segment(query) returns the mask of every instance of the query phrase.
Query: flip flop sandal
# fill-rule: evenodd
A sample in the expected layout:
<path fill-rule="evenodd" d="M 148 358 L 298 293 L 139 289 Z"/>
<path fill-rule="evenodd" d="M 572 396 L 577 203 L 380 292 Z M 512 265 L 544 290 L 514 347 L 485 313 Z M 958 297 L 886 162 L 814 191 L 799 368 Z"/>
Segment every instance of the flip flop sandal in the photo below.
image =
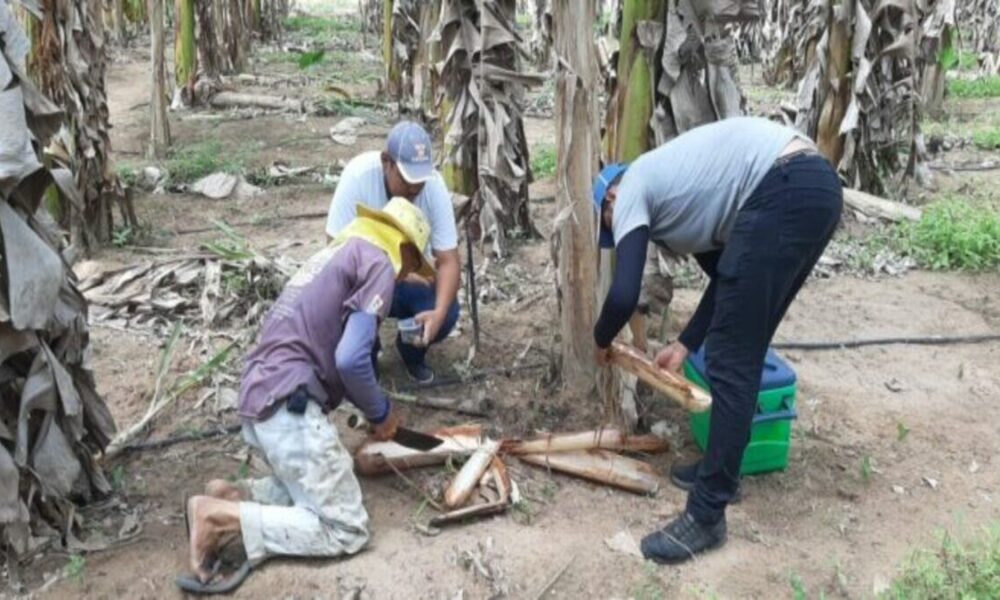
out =
<path fill-rule="evenodd" d="M 193 594 L 207 595 L 212 594 L 228 594 L 240 587 L 249 575 L 252 567 L 248 559 L 235 571 L 218 581 L 213 581 L 218 572 L 221 561 L 217 561 L 216 565 L 209 582 L 203 583 L 195 576 L 178 576 L 175 580 L 176 585 L 183 591 Z"/>

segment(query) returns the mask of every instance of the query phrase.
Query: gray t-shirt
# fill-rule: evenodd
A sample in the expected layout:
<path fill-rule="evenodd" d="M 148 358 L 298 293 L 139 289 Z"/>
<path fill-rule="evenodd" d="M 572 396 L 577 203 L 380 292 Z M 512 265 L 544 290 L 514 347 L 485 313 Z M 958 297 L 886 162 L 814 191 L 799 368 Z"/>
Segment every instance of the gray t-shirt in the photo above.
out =
<path fill-rule="evenodd" d="M 717 249 L 725 244 L 735 222 L 737 212 L 764 177 L 787 144 L 796 137 L 802 137 L 799 132 L 762 118 L 736 117 L 700 126 L 641 156 L 632 163 L 619 184 L 614 208 L 612 229 L 616 245 L 631 231 L 643 226 L 649 226 L 651 241 L 659 243 L 680 254 L 700 253 Z"/>
<path fill-rule="evenodd" d="M 300 385 L 305 385 L 313 397 L 333 409 L 344 397 L 345 391 L 336 368 L 335 351 L 341 338 L 345 321 L 352 312 L 364 311 L 382 319 L 389 313 L 395 284 L 395 272 L 389 258 L 383 250 L 363 239 L 353 238 L 338 247 L 327 247 L 313 255 L 289 281 L 265 320 L 260 341 L 247 357 L 241 382 L 239 411 L 242 417 L 257 419 L 267 415 L 271 406 L 294 391 Z"/>

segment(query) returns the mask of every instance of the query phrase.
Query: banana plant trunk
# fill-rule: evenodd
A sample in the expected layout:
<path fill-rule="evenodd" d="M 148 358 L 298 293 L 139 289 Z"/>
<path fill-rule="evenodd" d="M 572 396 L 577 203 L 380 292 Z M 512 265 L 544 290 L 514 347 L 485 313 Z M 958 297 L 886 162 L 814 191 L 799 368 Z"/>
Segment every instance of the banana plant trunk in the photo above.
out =
<path fill-rule="evenodd" d="M 642 48 L 637 32 L 638 24 L 645 21 L 660 21 L 663 2 L 656 0 L 624 0 L 622 5 L 621 28 L 619 36 L 620 46 L 617 67 L 617 83 L 618 89 L 609 108 L 606 126 L 606 154 L 615 162 L 630 162 L 649 149 L 652 141 L 649 125 L 653 112 L 654 95 L 653 90 L 654 75 L 650 63 L 649 53 Z"/>
<path fill-rule="evenodd" d="M 428 119 L 434 118 L 436 114 L 436 100 L 438 96 L 438 77 L 436 66 L 441 57 L 441 46 L 439 40 L 432 39 L 432 34 L 441 9 L 441 0 L 426 0 L 420 4 L 419 11 L 420 42 L 417 48 L 414 62 L 413 85 L 413 94 L 422 114 Z"/>
<path fill-rule="evenodd" d="M 402 72 L 394 51 L 394 20 L 393 16 L 394 4 L 399 0 L 383 0 L 382 25 L 383 29 L 382 48 L 384 66 L 385 70 L 384 79 L 385 92 L 391 98 L 398 101 L 402 94 Z"/>
<path fill-rule="evenodd" d="M 179 88 L 187 88 L 193 85 L 197 67 L 195 39 L 195 0 L 176 0 L 175 7 L 174 67 L 175 83 Z"/>
<path fill-rule="evenodd" d="M 588 395 L 595 386 L 592 331 L 597 309 L 596 229 L 597 223 L 591 202 L 592 178 L 596 172 L 599 149 L 598 72 L 592 37 L 595 14 L 594 3 L 571 0 L 554 0 L 554 41 L 556 60 L 556 73 L 557 191 L 559 211 L 554 239 L 553 255 L 558 265 L 557 294 L 560 317 L 563 386 L 567 391 Z"/>
<path fill-rule="evenodd" d="M 150 121 L 151 125 L 150 140 L 150 155 L 155 158 L 164 158 L 171 143 L 169 124 L 167 116 L 167 102 L 168 92 L 166 82 L 166 70 L 164 62 L 164 29 L 163 0 L 149 0 L 149 9 L 151 40 L 151 61 L 152 95 L 150 105 Z"/>
<path fill-rule="evenodd" d="M 101 4 L 82 0 L 44 0 L 39 10 L 30 12 L 40 22 L 32 34 L 33 46 L 28 71 L 42 92 L 65 108 L 64 126 L 50 141 L 45 152 L 52 162 L 73 171 L 74 190 L 51 193 L 46 199 L 62 227 L 69 231 L 72 243 L 79 252 L 90 254 L 111 238 L 115 223 L 113 208 L 118 205 L 124 226 L 136 224 L 134 212 L 115 171 L 110 154 L 110 127 L 105 87 L 105 71 L 108 60 Z M 80 27 L 89 35 L 74 35 Z"/>
<path fill-rule="evenodd" d="M 211 2 L 201 0 L 196 3 L 198 31 L 197 35 L 198 59 L 204 77 L 209 80 L 217 80 L 222 70 L 222 66 L 220 62 L 220 52 L 217 37 L 217 25 L 215 21 Z"/>

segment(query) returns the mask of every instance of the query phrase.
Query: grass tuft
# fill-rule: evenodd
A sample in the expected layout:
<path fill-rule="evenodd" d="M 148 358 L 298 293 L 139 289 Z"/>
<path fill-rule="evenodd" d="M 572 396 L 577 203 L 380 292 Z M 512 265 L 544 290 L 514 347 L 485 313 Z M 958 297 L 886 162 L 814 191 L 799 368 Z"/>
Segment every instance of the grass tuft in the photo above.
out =
<path fill-rule="evenodd" d="M 994 75 L 972 79 L 953 79 L 948 81 L 947 88 L 950 95 L 959 98 L 987 98 L 1000 97 L 1000 76 Z"/>
<path fill-rule="evenodd" d="M 219 142 L 211 140 L 175 148 L 164 165 L 172 184 L 193 182 L 214 172 L 240 173 L 242 169 L 244 160 L 242 156 L 228 152 L 224 152 L 222 146 Z"/>
<path fill-rule="evenodd" d="M 536 180 L 547 178 L 555 174 L 557 163 L 556 149 L 550 146 L 537 146 L 532 150 L 530 160 L 532 172 Z"/>
<path fill-rule="evenodd" d="M 329 18 L 307 15 L 289 16 L 285 21 L 286 30 L 304 35 L 305 37 L 322 41 L 340 34 L 360 32 L 360 21 L 349 17 Z"/>
<path fill-rule="evenodd" d="M 934 270 L 956 270 L 979 271 L 1000 268 L 1000 211 L 987 206 L 977 206 L 963 200 L 947 199 L 926 208 L 919 222 L 900 224 L 891 236 L 891 243 L 899 251 L 915 259 L 921 266 Z"/>
<path fill-rule="evenodd" d="M 965 543 L 960 542 L 947 534 L 943 535 L 939 546 L 933 550 L 920 550 L 910 556 L 888 590 L 881 595 L 884 600 L 948 600 L 988 598 L 1000 598 L 1000 525 L 993 524 L 978 539 Z"/>

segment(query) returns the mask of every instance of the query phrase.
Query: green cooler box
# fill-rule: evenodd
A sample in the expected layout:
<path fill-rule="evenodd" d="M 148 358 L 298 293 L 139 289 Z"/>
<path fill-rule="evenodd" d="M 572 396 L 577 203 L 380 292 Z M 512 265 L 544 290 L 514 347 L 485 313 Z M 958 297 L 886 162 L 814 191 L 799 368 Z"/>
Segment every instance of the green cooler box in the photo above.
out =
<path fill-rule="evenodd" d="M 756 414 L 753 421 L 750 441 L 744 455 L 741 467 L 741 474 L 751 474 L 786 469 L 788 462 L 792 420 L 797 418 L 794 402 L 796 394 L 796 375 L 789 365 L 769 348 L 763 370 Z M 684 370 L 686 377 L 699 386 L 711 392 L 706 375 L 704 346 L 686 360 Z M 706 449 L 710 427 L 710 411 L 691 414 L 690 425 L 694 439 L 702 451 Z"/>

